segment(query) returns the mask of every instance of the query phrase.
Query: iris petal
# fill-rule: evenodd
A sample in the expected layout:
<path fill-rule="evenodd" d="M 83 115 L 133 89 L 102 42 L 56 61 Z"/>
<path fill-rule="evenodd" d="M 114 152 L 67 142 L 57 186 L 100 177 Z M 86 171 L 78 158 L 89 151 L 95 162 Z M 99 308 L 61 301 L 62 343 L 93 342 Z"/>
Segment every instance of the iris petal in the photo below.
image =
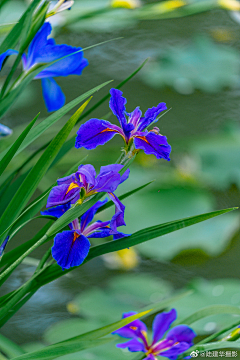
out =
<path fill-rule="evenodd" d="M 125 98 L 121 95 L 124 94 L 120 90 L 112 88 L 110 91 L 110 93 L 111 97 L 109 102 L 109 106 L 115 116 L 118 118 L 119 122 L 123 129 L 124 131 L 124 128 L 127 124 L 126 117 L 125 119 L 125 114 L 126 108 L 125 110 L 125 105 L 127 102 L 126 98 Z"/>
<path fill-rule="evenodd" d="M 146 129 L 150 124 L 157 121 L 156 119 L 159 114 L 163 111 L 167 109 L 166 104 L 164 103 L 160 103 L 155 107 L 149 108 L 146 112 L 143 118 L 142 117 L 138 123 L 138 131 L 142 131 Z"/>
<path fill-rule="evenodd" d="M 99 201 L 95 204 L 87 211 L 82 215 L 81 220 L 80 227 L 81 225 L 81 231 L 83 232 L 84 230 L 91 221 L 93 220 L 94 216 L 99 208 L 103 206 L 108 201 L 107 197 L 104 201 Z"/>
<path fill-rule="evenodd" d="M 175 345 L 171 348 L 168 350 L 164 352 L 161 352 L 160 355 L 166 357 L 170 360 L 176 360 L 179 354 L 180 354 L 184 352 L 188 349 L 189 349 L 190 345 L 188 343 L 182 342 L 180 343 Z"/>
<path fill-rule="evenodd" d="M 169 157 L 171 150 L 171 146 L 167 143 L 167 139 L 165 136 L 154 134 L 156 133 L 148 132 L 146 136 L 137 136 L 134 138 L 134 142 L 136 149 L 142 149 L 147 155 L 151 154 L 155 155 L 157 159 L 161 159 L 162 158 L 166 160 L 170 161 L 170 157 Z"/>
<path fill-rule="evenodd" d="M 175 342 L 185 342 L 190 344 L 191 347 L 193 344 L 193 340 L 197 335 L 191 328 L 186 325 L 178 325 L 169 331 L 166 338 L 169 340 L 173 340 Z"/>
<path fill-rule="evenodd" d="M 95 119 L 91 119 L 85 123 L 81 125 L 77 133 L 75 148 L 79 148 L 83 147 L 89 150 L 94 149 L 99 145 L 103 145 L 114 137 L 118 133 L 123 136 L 121 130 L 118 126 L 114 125 L 107 121 Z"/>
<path fill-rule="evenodd" d="M 48 111 L 49 112 L 55 111 L 59 109 L 64 105 L 65 101 L 65 96 L 62 91 L 60 87 L 53 78 L 49 77 L 50 78 L 45 78 L 41 80 L 42 84 L 42 90 L 44 101 Z"/>
<path fill-rule="evenodd" d="M 127 348 L 131 352 L 144 352 L 144 346 L 141 342 L 136 339 L 132 339 L 126 342 L 115 345 L 119 348 L 123 348 L 121 349 Z"/>
<path fill-rule="evenodd" d="M 171 325 L 173 321 L 175 321 L 177 314 L 175 309 L 172 309 L 171 311 L 167 313 L 165 312 L 158 314 L 155 318 L 153 322 L 153 344 L 154 344 L 160 340 Z"/>
<path fill-rule="evenodd" d="M 80 231 L 74 230 L 76 231 L 64 231 L 56 235 L 52 249 L 52 256 L 63 269 L 69 269 L 70 267 L 77 266 L 81 265 L 87 256 L 89 251 L 90 246 L 90 242 L 85 236 L 81 235 Z M 75 236 L 77 232 L 78 237 Z"/>
<path fill-rule="evenodd" d="M 137 319 L 138 320 L 135 320 L 129 324 L 113 332 L 112 334 L 116 334 L 120 336 L 125 338 L 129 338 L 138 337 L 139 332 L 144 331 L 142 332 L 147 332 L 147 328 L 145 324 L 141 321 Z M 136 312 L 127 312 L 129 313 L 124 313 L 122 318 L 124 319 L 124 318 L 137 314 Z"/>
<path fill-rule="evenodd" d="M 59 218 L 71 207 L 71 202 L 67 203 L 66 204 L 57 206 L 44 211 L 41 211 L 41 215 L 49 215 L 54 217 Z"/>
<path fill-rule="evenodd" d="M 69 186 L 69 184 L 64 184 L 57 186 L 53 187 L 49 195 L 46 206 L 47 208 L 68 203 L 69 201 L 73 201 L 76 197 L 77 196 L 79 196 L 79 188 L 73 188 L 69 191 L 68 192 Z"/>

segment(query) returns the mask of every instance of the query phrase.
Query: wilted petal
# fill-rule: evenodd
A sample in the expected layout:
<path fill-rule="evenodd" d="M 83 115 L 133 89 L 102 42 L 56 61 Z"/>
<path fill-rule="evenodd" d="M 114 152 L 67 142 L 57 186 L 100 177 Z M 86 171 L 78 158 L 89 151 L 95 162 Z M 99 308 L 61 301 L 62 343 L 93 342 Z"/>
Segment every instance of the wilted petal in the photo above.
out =
<path fill-rule="evenodd" d="M 57 206 L 44 211 L 41 211 L 41 215 L 49 215 L 54 217 L 59 218 L 71 207 L 71 202 L 67 203 L 66 204 Z"/>
<path fill-rule="evenodd" d="M 65 101 L 65 96 L 62 91 L 61 88 L 56 82 L 53 78 L 49 77 L 48 78 L 44 78 L 41 80 L 42 86 L 42 92 L 45 104 L 48 111 L 49 112 L 55 111 L 59 109 L 64 105 Z"/>
<path fill-rule="evenodd" d="M 167 109 L 166 104 L 164 103 L 160 103 L 155 107 L 149 108 L 146 112 L 144 116 L 138 123 L 138 131 L 142 131 L 146 129 L 150 124 L 157 121 L 156 119 L 159 114 L 163 111 Z"/>
<path fill-rule="evenodd" d="M 173 309 L 169 312 L 163 312 L 159 314 L 154 318 L 153 325 L 153 344 L 161 340 L 161 339 L 165 333 L 169 328 L 171 326 L 172 322 L 176 320 L 177 314 L 175 309 Z"/>
<path fill-rule="evenodd" d="M 189 347 L 193 345 L 193 340 L 197 335 L 189 326 L 185 325 L 178 325 L 169 331 L 166 338 L 168 340 L 172 340 L 175 342 L 182 342 L 189 343 Z"/>
<path fill-rule="evenodd" d="M 77 133 L 75 148 L 79 148 L 83 147 L 89 150 L 94 149 L 99 145 L 103 145 L 114 137 L 115 134 L 118 133 L 124 137 L 122 130 L 118 126 L 114 125 L 109 122 L 105 120 L 91 119 L 85 123 L 81 125 Z"/>
<path fill-rule="evenodd" d="M 171 150 L 171 146 L 167 143 L 167 139 L 165 136 L 159 135 L 156 134 L 152 132 L 148 132 L 146 136 L 137 136 L 134 138 L 134 142 L 136 149 L 142 149 L 147 154 L 152 154 L 156 156 L 156 158 L 160 159 L 162 158 L 166 160 L 170 161 L 170 157 L 169 157 Z"/>
<path fill-rule="evenodd" d="M 119 348 L 123 348 L 121 349 L 127 348 L 131 352 L 144 352 L 144 346 L 141 342 L 136 339 L 132 339 L 126 342 L 115 345 Z"/>
<path fill-rule="evenodd" d="M 52 256 L 63 269 L 68 269 L 71 267 L 78 266 L 83 263 L 88 254 L 90 246 L 90 242 L 85 236 L 81 235 L 80 231 L 77 230 L 73 231 L 64 231 L 56 235 L 52 249 Z"/>
<path fill-rule="evenodd" d="M 49 195 L 46 206 L 47 208 L 52 207 L 59 205 L 65 204 L 71 201 L 76 198 L 79 194 L 80 188 L 78 187 L 74 187 L 70 188 L 71 184 L 64 184 L 57 186 L 53 187 Z"/>
<path fill-rule="evenodd" d="M 9 56 L 14 54 L 17 55 L 18 53 L 18 51 L 17 50 L 9 49 L 8 50 L 0 55 L 0 70 L 1 70 L 4 60 Z"/>
<path fill-rule="evenodd" d="M 82 233 L 84 230 L 91 221 L 93 220 L 94 216 L 99 208 L 103 206 L 108 201 L 107 197 L 104 201 L 99 201 L 94 204 L 87 212 L 82 215 L 81 220 L 80 227 Z"/>

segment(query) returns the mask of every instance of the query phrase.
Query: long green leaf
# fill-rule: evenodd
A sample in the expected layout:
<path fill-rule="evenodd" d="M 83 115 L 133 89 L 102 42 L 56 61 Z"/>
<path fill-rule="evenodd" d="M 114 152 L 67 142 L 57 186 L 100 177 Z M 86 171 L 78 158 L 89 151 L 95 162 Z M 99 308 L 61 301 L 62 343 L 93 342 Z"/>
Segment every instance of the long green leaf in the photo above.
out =
<path fill-rule="evenodd" d="M 113 80 L 110 80 L 98 86 L 97 86 L 92 89 L 81 95 L 64 106 L 60 109 L 49 116 L 44 120 L 40 123 L 31 131 L 23 142 L 18 151 L 16 154 L 18 154 L 23 150 L 41 135 L 50 127 L 54 124 L 59 120 L 72 109 L 80 103 L 111 82 Z M 0 155 L 0 160 L 8 150 L 9 149 L 5 149 Z"/>
<path fill-rule="evenodd" d="M 107 253 L 124 249 L 141 243 L 152 239 L 172 232 L 195 224 L 223 214 L 234 210 L 238 208 L 231 208 L 229 209 L 225 209 L 203 214 L 182 219 L 162 224 L 144 229 L 139 231 L 128 237 L 106 243 L 96 246 L 92 247 L 88 256 L 87 260 L 90 260 L 95 257 Z"/>
<path fill-rule="evenodd" d="M 0 177 L 1 175 L 10 162 L 11 160 L 14 156 L 22 143 L 31 129 L 37 119 L 39 115 L 39 113 L 26 128 L 18 138 L 13 144 L 7 152 L 0 162 Z"/>
<path fill-rule="evenodd" d="M 190 325 L 195 322 L 201 319 L 212 315 L 219 314 L 231 314 L 240 315 L 240 308 L 235 306 L 225 305 L 212 305 L 201 309 L 197 311 L 196 312 L 180 321 L 180 320 L 176 323 Z"/>
<path fill-rule="evenodd" d="M 41 64 L 41 63 L 34 65 L 31 69 L 26 72 L 22 73 L 19 77 L 15 82 L 12 87 L 1 100 L 0 103 L 0 116 L 2 116 L 15 101 L 29 83 L 42 71 L 46 68 L 68 57 L 83 51 L 103 44 L 118 39 L 111 39 L 82 49 L 75 52 L 62 57 L 58 59 L 48 63 L 45 63 Z"/>
<path fill-rule="evenodd" d="M 87 341 L 71 343 L 71 344 L 52 345 L 42 349 L 38 351 L 33 352 L 19 356 L 13 358 L 13 360 L 50 360 L 58 358 L 62 356 L 81 351 L 90 348 L 105 344 L 114 340 L 111 338 L 107 338 L 105 339 L 91 340 Z"/>
<path fill-rule="evenodd" d="M 20 213 L 29 200 L 36 189 L 40 181 L 46 172 L 49 167 L 74 126 L 79 116 L 85 108 L 90 100 L 90 99 L 84 103 L 68 121 L 65 125 L 53 140 L 40 158 L 36 164 L 32 169 L 25 180 L 20 187 L 3 214 L 0 220 L 0 233 L 4 232 L 7 227 L 13 222 Z M 5 241 L 2 235 L 1 242 Z"/>
<path fill-rule="evenodd" d="M 89 253 L 84 263 L 87 262 L 96 257 L 107 253 L 124 249 L 152 239 L 180 229 L 209 219 L 213 217 L 218 216 L 233 210 L 237 208 L 233 208 L 229 209 L 221 210 L 191 217 L 155 226 L 141 230 L 128 237 L 117 240 L 112 241 L 99 245 L 95 246 L 90 249 Z M 64 273 L 58 264 L 53 264 L 44 270 L 39 280 L 42 285 L 50 282 L 75 269 L 71 268 L 68 270 L 64 270 Z M 57 229 L 55 228 L 53 232 L 51 231 L 52 227 L 50 229 L 49 236 Z M 53 225 L 53 226 L 57 223 L 58 219 Z M 89 203 L 94 199 L 94 198 L 89 201 Z"/>
<path fill-rule="evenodd" d="M 16 24 L 4 40 L 0 46 L 0 54 L 4 53 L 7 49 L 14 48 L 18 41 L 21 37 L 25 30 L 25 26 L 24 25 L 29 16 L 31 16 L 33 12 L 41 1 L 42 0 L 34 0 L 29 6 L 28 8 L 17 23 Z"/>
<path fill-rule="evenodd" d="M 21 348 L 21 347 L 1 334 L 0 335 L 0 350 L 4 353 L 10 358 L 18 356 L 24 354 L 24 352 Z"/>

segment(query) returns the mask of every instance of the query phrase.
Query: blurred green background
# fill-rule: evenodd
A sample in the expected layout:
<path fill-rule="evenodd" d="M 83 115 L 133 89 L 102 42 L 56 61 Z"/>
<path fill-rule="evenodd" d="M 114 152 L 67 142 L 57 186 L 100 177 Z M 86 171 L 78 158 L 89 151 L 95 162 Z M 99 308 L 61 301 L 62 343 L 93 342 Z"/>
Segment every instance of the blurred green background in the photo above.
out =
<path fill-rule="evenodd" d="M 65 43 L 74 46 L 86 47 L 106 40 L 115 39 L 111 42 L 95 47 L 84 52 L 89 64 L 80 77 L 74 76 L 58 79 L 68 102 L 93 87 L 110 79 L 114 80 L 111 87 L 115 86 L 134 71 L 146 58 L 150 58 L 140 73 L 123 87 L 129 113 L 138 105 L 143 112 L 161 102 L 166 102 L 170 111 L 161 118 L 157 125 L 172 147 L 171 162 L 160 161 L 141 152 L 132 166 L 130 177 L 118 190 L 117 195 L 155 179 L 150 186 L 125 201 L 127 226 L 122 231 L 129 233 L 148 226 L 218 209 L 239 206 L 240 190 L 240 12 L 220 8 L 218 1 L 210 2 L 215 6 L 202 8 L 208 10 L 187 16 L 181 8 L 173 9 L 174 2 L 169 2 L 172 8 L 163 15 L 148 6 L 162 5 L 166 2 L 152 1 L 140 1 L 136 9 L 110 8 L 107 0 L 76 0 L 71 10 L 54 16 L 51 20 L 54 29 L 53 34 L 58 44 Z M 203 306 L 218 303 L 240 305 L 240 275 L 239 258 L 240 254 L 239 211 L 225 215 L 142 244 L 131 250 L 95 259 L 71 273 L 39 290 L 33 297 L 3 328 L 3 333 L 29 350 L 72 336 L 81 328 L 86 331 L 119 319 L 123 311 L 137 310 L 151 302 L 155 302 L 185 287 L 195 289 L 195 293 L 186 300 L 174 304 L 182 318 Z M 123 145 L 121 137 L 116 137 L 107 144 L 92 151 L 72 149 L 56 166 L 49 171 L 39 187 L 39 192 L 43 191 L 74 164 L 77 158 L 88 156 L 84 163 L 91 163 L 99 170 L 100 166 L 115 162 Z M 14 106 L 2 119 L 2 123 L 14 129 L 14 134 L 0 144 L 3 149 L 40 110 L 42 119 L 47 115 L 42 98 L 40 81 L 33 81 Z M 27 5 L 28 1 L 10 0 L 0 11 L 0 24 L 9 24 L 0 28 L 1 40 L 12 22 L 16 21 Z M 219 330 L 226 323 L 236 322 L 236 316 L 212 316 L 193 325 L 200 336 Z M 86 352 L 80 359 L 132 359 L 132 355 L 109 346 Z M 2 289 L 2 293 L 14 289 L 30 276 L 36 260 L 28 258 Z M 49 140 L 68 117 L 51 129 L 15 160 L 22 162 L 32 152 Z M 9 249 L 30 238 L 44 222 L 40 221 L 29 227 L 25 227 L 9 245 Z M 117 123 L 106 102 L 90 116 L 108 120 Z M 110 87 L 94 95 L 91 106 L 107 93 Z M 3 82 L 11 64 L 10 60 L 0 75 L 0 82 Z M 38 259 L 44 252 L 43 247 L 32 255 Z M 197 0 L 186 3 L 201 6 L 205 1 Z M 101 215 L 101 220 L 112 215 L 110 210 Z M 79 355 L 73 354 L 66 359 L 78 359 Z M 1 206 L 5 207 L 4 196 L 1 200 Z"/>

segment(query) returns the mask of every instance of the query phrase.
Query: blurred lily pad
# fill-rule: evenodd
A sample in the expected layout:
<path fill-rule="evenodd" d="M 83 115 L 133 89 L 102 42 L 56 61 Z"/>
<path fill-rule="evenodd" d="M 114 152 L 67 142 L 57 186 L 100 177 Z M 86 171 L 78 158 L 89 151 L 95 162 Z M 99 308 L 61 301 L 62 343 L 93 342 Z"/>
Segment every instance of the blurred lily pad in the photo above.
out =
<path fill-rule="evenodd" d="M 105 291 L 98 288 L 91 289 L 75 297 L 72 303 L 75 305 L 76 313 L 87 318 L 97 320 L 102 323 L 117 321 L 120 313 L 136 310 L 148 304 L 160 301 L 172 292 L 172 288 L 169 283 L 146 274 L 130 274 L 116 277 L 115 277 L 113 281 L 110 281 L 109 286 Z"/>
<path fill-rule="evenodd" d="M 194 41 L 186 46 L 175 46 L 161 51 L 158 57 L 150 63 L 143 74 L 143 80 L 149 85 L 155 88 L 159 88 L 165 86 L 173 87 L 177 91 L 182 94 L 191 94 L 196 89 L 211 93 L 217 92 L 226 87 L 234 88 L 239 81 L 239 58 L 240 54 L 237 50 L 224 45 L 215 44 L 211 39 L 206 36 L 199 36 L 194 39 Z"/>
<path fill-rule="evenodd" d="M 214 187 L 221 190 L 228 188 L 232 184 L 236 184 L 240 189 L 240 127 L 235 125 L 229 125 L 226 130 L 212 135 L 196 141 L 190 146 L 191 153 L 200 160 L 199 165 L 200 174 L 204 176 L 208 183 L 209 183 Z"/>
<path fill-rule="evenodd" d="M 180 188 L 164 189 L 158 190 L 155 183 L 151 190 L 146 193 L 142 192 L 135 196 L 124 200 L 124 205 L 126 205 L 126 216 L 127 222 L 126 230 L 124 227 L 124 232 L 128 233 L 132 233 L 138 230 L 140 222 L 143 228 L 174 220 L 207 212 L 214 211 L 214 201 L 211 195 L 205 191 L 192 188 Z M 224 250 L 239 227 L 239 216 L 237 212 L 233 212 L 217 218 L 211 219 L 199 224 L 183 229 L 177 231 L 138 245 L 137 248 L 142 254 L 157 260 L 171 260 L 183 250 L 194 249 L 200 249 L 212 256 L 219 255 Z"/>
<path fill-rule="evenodd" d="M 236 306 L 240 306 L 240 281 L 237 279 L 220 279 L 209 281 L 202 279 L 194 279 L 188 286 L 188 288 L 194 291 L 193 294 L 172 304 L 172 307 L 176 308 L 178 313 L 178 319 L 180 320 L 191 315 L 191 314 L 205 306 L 221 304 Z M 213 315 L 191 324 L 191 327 L 199 334 L 206 334 L 215 332 L 227 326 L 235 323 L 239 320 L 240 323 L 240 316 L 227 314 L 219 315 Z"/>

